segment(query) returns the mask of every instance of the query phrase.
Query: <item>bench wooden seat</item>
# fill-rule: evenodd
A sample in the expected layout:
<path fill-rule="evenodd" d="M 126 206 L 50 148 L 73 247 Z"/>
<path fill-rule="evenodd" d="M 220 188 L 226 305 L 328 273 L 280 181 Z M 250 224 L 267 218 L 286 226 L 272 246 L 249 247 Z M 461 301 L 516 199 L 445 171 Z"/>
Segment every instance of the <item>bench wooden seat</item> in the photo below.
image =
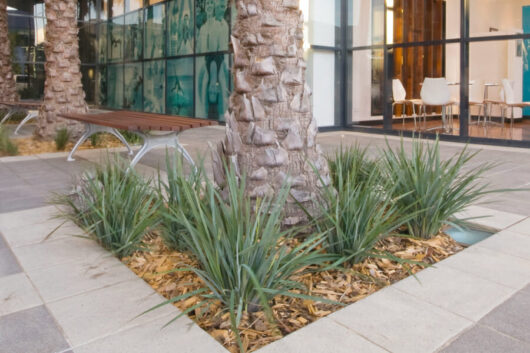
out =
<path fill-rule="evenodd" d="M 139 136 L 143 139 L 143 145 L 136 155 L 131 163 L 131 167 L 134 167 L 145 154 L 152 149 L 158 146 L 164 145 L 176 148 L 192 165 L 194 163 L 191 157 L 178 140 L 178 134 L 183 131 L 194 128 L 217 125 L 218 121 L 178 116 L 172 116 L 159 114 L 127 111 L 122 110 L 102 113 L 84 114 L 75 114 L 71 113 L 58 115 L 61 117 L 85 123 L 85 132 L 79 139 L 68 157 L 68 161 L 73 161 L 73 155 L 80 145 L 92 135 L 99 132 L 105 132 L 113 134 L 123 143 L 127 146 L 131 155 L 132 150 L 125 139 L 120 133 L 118 129 L 129 131 Z"/>

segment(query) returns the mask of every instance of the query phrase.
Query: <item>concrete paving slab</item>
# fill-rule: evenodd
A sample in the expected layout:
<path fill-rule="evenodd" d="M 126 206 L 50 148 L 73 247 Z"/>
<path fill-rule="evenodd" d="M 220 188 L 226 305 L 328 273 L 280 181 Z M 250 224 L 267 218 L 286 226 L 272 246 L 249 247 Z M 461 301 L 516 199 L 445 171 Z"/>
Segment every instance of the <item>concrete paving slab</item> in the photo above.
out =
<path fill-rule="evenodd" d="M 19 264 L 16 258 L 13 254 L 9 248 L 5 247 L 0 249 L 0 278 L 14 274 L 22 272 L 22 269 Z"/>
<path fill-rule="evenodd" d="M 395 289 L 388 287 L 372 295 L 335 313 L 331 314 L 328 318 L 350 329 L 376 344 L 392 352 L 417 353 L 434 352 L 446 342 L 468 327 L 472 326 L 472 321 L 461 317 Z"/>
<path fill-rule="evenodd" d="M 447 347 L 440 351 L 443 353 L 469 353 L 473 352 L 488 353 L 525 353 L 530 352 L 530 345 L 500 333 L 490 328 L 478 325 L 466 332 Z"/>
<path fill-rule="evenodd" d="M 44 222 L 33 225 L 29 225 L 10 230 L 4 232 L 6 235 L 6 239 L 12 248 L 40 243 L 49 240 L 53 240 L 67 237 L 78 236 L 82 236 L 85 234 L 81 229 L 70 222 L 64 222 L 64 220 L 56 219 L 48 222 Z"/>
<path fill-rule="evenodd" d="M 74 347 L 111 335 L 119 331 L 150 322 L 158 318 L 172 314 L 176 316 L 179 311 L 175 307 L 168 305 L 136 318 L 135 317 L 165 300 L 142 280 L 138 278 L 137 280 L 124 282 L 108 287 L 84 293 L 48 304 L 48 308 L 64 331 L 66 336 Z"/>
<path fill-rule="evenodd" d="M 293 333 L 278 341 L 272 343 L 258 350 L 257 353 L 320 353 L 324 352 L 343 353 L 359 352 L 368 353 L 382 353 L 388 351 L 370 342 L 356 333 L 328 318 L 323 318 Z"/>
<path fill-rule="evenodd" d="M 496 234 L 485 240 L 477 244 L 477 246 L 488 248 L 488 249 L 523 258 L 530 261 L 530 236 L 528 236 L 513 232 L 509 230 L 505 230 Z"/>
<path fill-rule="evenodd" d="M 110 256 L 108 256 L 88 261 L 83 259 L 79 261 L 64 263 L 42 269 L 38 269 L 28 270 L 27 273 L 45 302 L 48 303 L 93 290 L 116 284 L 125 281 L 136 280 L 139 278 L 117 259 Z"/>
<path fill-rule="evenodd" d="M 525 342 L 530 346 L 530 293 L 523 291 L 521 291 L 491 312 L 480 321 L 479 324 L 488 326 L 504 334 L 515 338 Z M 530 353 L 530 349 L 526 351 Z"/>
<path fill-rule="evenodd" d="M 481 278 L 470 274 L 447 267 L 442 265 L 424 270 L 417 274 L 416 277 L 409 277 L 391 286 L 412 296 L 474 321 L 478 321 L 493 309 L 515 294 L 517 290 Z"/>
<path fill-rule="evenodd" d="M 38 294 L 24 273 L 20 273 L 0 278 L 0 317 L 14 312 L 23 310 L 43 304 Z"/>
<path fill-rule="evenodd" d="M 162 328 L 165 324 L 171 320 L 175 316 L 165 316 L 151 322 L 131 328 L 81 346 L 74 347 L 75 353 L 115 353 L 119 352 L 136 353 L 154 352 L 159 353 L 173 353 L 177 352 L 196 353 L 228 353 L 228 351 L 212 337 L 196 325 L 187 317 L 183 317 L 177 320 L 167 327 Z"/>
<path fill-rule="evenodd" d="M 42 224 L 51 222 L 52 218 L 56 213 L 56 208 L 53 206 L 49 206 L 36 209 L 31 209 L 18 211 L 7 214 L 0 214 L 0 231 L 5 232 L 9 230 L 21 227 L 32 225 Z"/>
<path fill-rule="evenodd" d="M 0 250 L 3 249 L 7 248 L 7 244 L 4 239 L 4 238 L 0 232 Z"/>
<path fill-rule="evenodd" d="M 480 206 L 470 206 L 464 211 L 456 214 L 455 217 L 461 219 L 465 219 L 472 218 L 470 222 L 490 228 L 498 230 L 503 230 L 521 221 L 528 217 L 525 215 L 520 215 L 496 210 Z"/>
<path fill-rule="evenodd" d="M 526 286 L 526 287 L 521 290 L 526 293 L 530 293 L 530 285 Z"/>
<path fill-rule="evenodd" d="M 23 269 L 29 271 L 48 268 L 57 265 L 75 262 L 81 259 L 88 261 L 95 261 L 102 258 L 112 256 L 93 241 L 88 239 L 84 239 L 76 237 L 66 237 L 61 239 L 45 241 L 46 242 L 13 248 L 13 251 Z"/>
<path fill-rule="evenodd" d="M 528 218 L 508 228 L 508 230 L 528 236 L 530 236 L 530 218 Z"/>
<path fill-rule="evenodd" d="M 0 351 L 8 353 L 53 353 L 63 351 L 70 347 L 55 322 L 44 306 L 40 306 L 0 317 Z"/>
<path fill-rule="evenodd" d="M 469 248 L 441 262 L 438 266 L 448 266 L 461 271 L 472 274 L 478 277 L 504 285 L 518 290 L 525 286 L 530 282 L 530 261 L 514 256 L 504 254 L 498 251 L 494 251 L 477 245 Z"/>

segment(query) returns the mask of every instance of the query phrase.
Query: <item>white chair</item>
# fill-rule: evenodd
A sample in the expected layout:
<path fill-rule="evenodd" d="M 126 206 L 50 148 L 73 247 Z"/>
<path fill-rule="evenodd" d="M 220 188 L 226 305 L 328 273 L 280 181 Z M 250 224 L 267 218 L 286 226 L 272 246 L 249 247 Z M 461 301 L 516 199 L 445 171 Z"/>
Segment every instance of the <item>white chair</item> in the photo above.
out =
<path fill-rule="evenodd" d="M 470 82 L 469 96 L 469 125 L 475 125 L 473 124 L 479 125 L 481 121 L 481 117 L 483 117 L 485 125 L 486 104 L 484 97 L 483 86 L 481 81 L 476 80 Z M 472 121 L 471 107 L 478 107 L 478 119 L 476 123 Z"/>
<path fill-rule="evenodd" d="M 510 131 L 512 134 L 513 130 L 515 117 L 514 114 L 514 109 L 517 108 L 523 109 L 526 108 L 530 108 L 530 102 L 518 102 L 515 100 L 515 96 L 513 88 L 509 80 L 507 79 L 503 79 L 502 84 L 504 95 L 504 102 L 502 112 L 502 125 L 504 126 L 506 114 L 506 110 L 511 110 L 510 123 Z"/>
<path fill-rule="evenodd" d="M 421 96 L 424 121 L 424 127 L 426 124 L 426 106 L 442 106 L 442 126 L 431 128 L 427 130 L 433 130 L 442 128 L 446 132 L 452 132 L 453 128 L 452 106 L 457 102 L 451 99 L 450 91 L 445 78 L 425 78 L 420 94 Z"/>
<path fill-rule="evenodd" d="M 406 91 L 400 79 L 393 79 L 392 84 L 393 97 L 392 110 L 392 115 L 394 115 L 395 106 L 400 105 L 402 106 L 402 110 L 401 115 L 403 126 L 404 126 L 405 121 L 404 117 L 406 113 L 406 108 L 407 104 L 411 104 L 413 109 L 414 127 L 416 131 L 417 125 L 415 107 L 417 105 L 421 106 L 421 100 L 417 99 L 406 99 Z"/>

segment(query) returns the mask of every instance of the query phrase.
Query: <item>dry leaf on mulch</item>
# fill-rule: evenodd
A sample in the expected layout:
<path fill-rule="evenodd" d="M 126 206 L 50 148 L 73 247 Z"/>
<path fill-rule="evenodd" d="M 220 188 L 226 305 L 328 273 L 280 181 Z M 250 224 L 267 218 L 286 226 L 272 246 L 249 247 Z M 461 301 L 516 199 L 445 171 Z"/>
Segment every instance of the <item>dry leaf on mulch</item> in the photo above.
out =
<path fill-rule="evenodd" d="M 354 303 L 382 288 L 423 269 L 424 265 L 409 263 L 400 263 L 384 258 L 369 258 L 362 262 L 346 269 L 304 274 L 293 279 L 303 283 L 309 289 L 305 294 L 322 297 L 346 304 Z M 239 327 L 243 344 L 247 351 L 252 352 L 341 308 L 340 306 L 281 296 L 277 296 L 272 303 L 272 309 L 277 325 L 270 325 L 263 311 L 244 316 Z M 137 254 L 123 260 L 136 274 L 147 282 L 159 293 L 168 299 L 203 287 L 202 281 L 191 271 L 166 272 L 179 268 L 185 268 L 198 265 L 193 258 L 184 253 L 169 250 L 162 242 L 160 238 L 155 236 L 148 241 L 151 251 Z M 408 260 L 425 264 L 434 264 L 462 250 L 461 246 L 444 233 L 429 240 L 421 240 L 396 237 L 392 237 L 380 242 L 376 250 Z M 232 352 L 239 352 L 234 332 L 230 328 L 229 312 L 223 311 L 221 303 L 217 302 L 209 306 L 194 310 L 189 315 L 196 323 Z M 194 296 L 173 305 L 182 310 L 189 308 L 200 302 L 200 296 Z"/>

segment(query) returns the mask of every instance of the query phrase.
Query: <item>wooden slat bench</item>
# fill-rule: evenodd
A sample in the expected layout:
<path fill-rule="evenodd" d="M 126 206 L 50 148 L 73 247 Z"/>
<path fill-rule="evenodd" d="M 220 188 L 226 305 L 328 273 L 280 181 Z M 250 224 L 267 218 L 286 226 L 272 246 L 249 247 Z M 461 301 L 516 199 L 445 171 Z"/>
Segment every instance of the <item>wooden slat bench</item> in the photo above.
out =
<path fill-rule="evenodd" d="M 85 123 L 85 131 L 73 148 L 68 157 L 68 161 L 73 161 L 73 155 L 82 143 L 92 135 L 99 132 L 105 132 L 113 134 L 120 139 L 120 141 L 126 145 L 131 155 L 132 150 L 123 136 L 119 133 L 118 129 L 129 131 L 139 136 L 143 139 L 143 144 L 141 148 L 137 153 L 131 163 L 131 167 L 134 167 L 145 154 L 155 147 L 163 145 L 174 147 L 194 166 L 194 163 L 191 157 L 178 140 L 178 134 L 185 130 L 193 128 L 216 125 L 218 124 L 216 121 L 210 120 L 177 116 L 172 116 L 150 113 L 127 111 L 114 111 L 110 112 L 91 114 L 60 114 L 61 117 Z"/>
<path fill-rule="evenodd" d="M 0 105 L 7 106 L 9 110 L 0 122 L 0 126 L 9 119 L 14 113 L 19 112 L 24 112 L 28 115 L 19 123 L 14 132 L 15 135 L 17 135 L 21 127 L 31 120 L 38 117 L 38 112 L 43 102 L 35 100 L 21 100 L 19 101 L 0 101 Z"/>

